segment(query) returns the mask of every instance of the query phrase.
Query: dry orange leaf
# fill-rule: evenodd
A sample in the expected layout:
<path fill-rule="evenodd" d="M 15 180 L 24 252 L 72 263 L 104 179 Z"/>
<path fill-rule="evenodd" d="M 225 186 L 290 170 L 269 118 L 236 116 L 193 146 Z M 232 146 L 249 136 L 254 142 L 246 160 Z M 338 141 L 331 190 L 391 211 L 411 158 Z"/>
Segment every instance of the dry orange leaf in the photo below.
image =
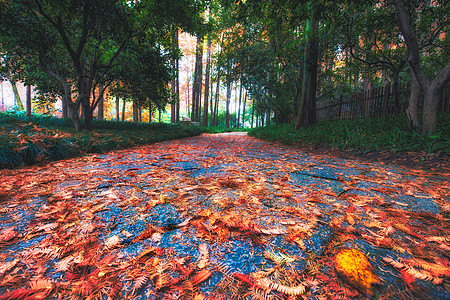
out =
<path fill-rule="evenodd" d="M 350 225 L 354 225 L 355 224 L 355 220 L 353 216 L 351 214 L 347 214 L 346 219 L 347 217 L 347 221 Z"/>
<path fill-rule="evenodd" d="M 366 295 L 373 296 L 372 285 L 380 283 L 378 276 L 376 275 L 372 266 L 364 254 L 360 250 L 354 249 L 343 249 L 335 256 L 335 267 L 338 274 L 350 285 L 354 287 Z"/>

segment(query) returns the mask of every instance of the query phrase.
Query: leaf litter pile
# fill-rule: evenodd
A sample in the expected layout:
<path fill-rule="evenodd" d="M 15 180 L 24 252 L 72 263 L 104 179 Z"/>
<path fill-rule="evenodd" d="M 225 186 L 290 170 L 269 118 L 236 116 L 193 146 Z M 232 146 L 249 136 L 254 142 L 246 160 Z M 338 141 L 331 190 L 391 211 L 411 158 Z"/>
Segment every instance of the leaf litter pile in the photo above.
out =
<path fill-rule="evenodd" d="M 383 165 L 365 163 L 321 155 L 307 155 L 297 149 L 267 143 L 239 134 L 220 134 L 167 142 L 99 155 L 73 159 L 22 169 L 0 171 L 0 299 L 297 299 L 450 299 L 449 175 Z"/>

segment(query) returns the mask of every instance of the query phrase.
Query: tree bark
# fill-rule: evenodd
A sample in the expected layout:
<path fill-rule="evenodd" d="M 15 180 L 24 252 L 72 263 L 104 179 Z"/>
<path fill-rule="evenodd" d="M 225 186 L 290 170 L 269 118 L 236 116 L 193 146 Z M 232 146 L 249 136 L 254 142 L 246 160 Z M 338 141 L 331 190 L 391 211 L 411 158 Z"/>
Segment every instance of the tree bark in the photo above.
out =
<path fill-rule="evenodd" d="M 120 103 L 119 96 L 116 96 L 116 104 L 115 102 L 116 107 L 115 105 L 116 111 L 116 121 L 119 121 L 120 115 Z"/>
<path fill-rule="evenodd" d="M 18 107 L 19 112 L 24 110 L 24 107 L 20 97 L 20 95 L 17 88 L 16 83 L 15 81 L 10 81 L 11 85 L 13 90 L 14 96 L 15 101 Z"/>
<path fill-rule="evenodd" d="M 192 121 L 196 122 L 200 122 L 201 99 L 202 83 L 202 68 L 203 46 L 203 39 L 199 34 L 197 37 L 196 55 L 195 70 L 194 80 L 193 93 L 193 99 L 191 117 Z"/>
<path fill-rule="evenodd" d="M 172 81 L 172 88 L 174 93 L 174 97 L 173 102 L 171 106 L 171 123 L 177 123 L 179 120 L 179 111 L 180 107 L 179 98 L 179 77 L 178 73 L 179 67 L 179 60 L 176 58 L 173 63 L 173 69 L 175 73 L 175 77 Z M 178 31 L 178 27 L 174 32 L 174 48 L 177 49 L 179 48 L 179 41 L 178 36 L 179 32 Z"/>
<path fill-rule="evenodd" d="M 31 93 L 31 86 L 29 85 L 27 85 L 26 90 L 26 104 L 27 116 L 30 117 L 31 117 L 32 108 Z"/>
<path fill-rule="evenodd" d="M 126 121 L 125 120 L 125 117 L 126 103 L 125 99 L 123 99 L 122 112 L 122 122 Z"/>
<path fill-rule="evenodd" d="M 406 114 L 411 124 L 414 129 L 420 131 L 419 114 L 420 92 L 421 92 L 420 85 L 415 76 L 414 73 L 410 67 L 409 70 L 411 82 L 411 85 L 409 105 L 406 111 Z"/>
<path fill-rule="evenodd" d="M 246 103 L 248 94 L 249 93 L 245 92 L 243 103 L 242 118 L 242 128 L 245 128 L 245 117 Z"/>
<path fill-rule="evenodd" d="M 208 126 L 208 112 L 209 92 L 210 71 L 211 47 L 211 38 L 208 34 L 207 51 L 206 71 L 205 78 L 205 86 L 204 99 L 203 122 L 203 126 L 206 127 Z"/>
<path fill-rule="evenodd" d="M 99 87 L 99 97 L 97 109 L 97 119 L 99 120 L 103 120 L 104 118 L 104 88 L 101 84 Z"/>
<path fill-rule="evenodd" d="M 226 86 L 227 84 L 226 101 L 226 112 L 225 127 L 228 128 L 229 128 L 230 118 L 230 108 L 231 90 L 231 73 L 230 66 L 227 71 L 227 81 Z"/>
<path fill-rule="evenodd" d="M 242 74 L 241 77 L 240 83 L 239 98 L 238 102 L 237 119 L 237 126 L 235 127 L 240 128 L 240 115 L 241 109 L 242 93 L 243 90 L 242 85 Z"/>
<path fill-rule="evenodd" d="M 301 104 L 300 109 L 295 126 L 295 128 L 306 127 L 314 125 L 317 121 L 316 114 L 316 92 L 317 84 L 318 62 L 318 40 L 317 36 L 318 26 L 318 21 L 315 15 L 315 9 L 313 6 L 313 1 L 309 2 L 310 16 L 307 22 L 306 29 L 307 33 L 307 43 L 305 49 L 305 55 L 304 72 L 302 86 L 302 94 L 300 104 Z"/>
<path fill-rule="evenodd" d="M 133 104 L 132 108 L 133 116 L 133 122 L 139 122 L 138 113 L 138 109 L 139 111 L 137 100 L 133 99 Z"/>
<path fill-rule="evenodd" d="M 219 74 L 217 80 L 216 85 L 215 102 L 214 106 L 213 123 L 214 126 L 218 126 L 218 112 L 220 88 L 220 79 Z"/>

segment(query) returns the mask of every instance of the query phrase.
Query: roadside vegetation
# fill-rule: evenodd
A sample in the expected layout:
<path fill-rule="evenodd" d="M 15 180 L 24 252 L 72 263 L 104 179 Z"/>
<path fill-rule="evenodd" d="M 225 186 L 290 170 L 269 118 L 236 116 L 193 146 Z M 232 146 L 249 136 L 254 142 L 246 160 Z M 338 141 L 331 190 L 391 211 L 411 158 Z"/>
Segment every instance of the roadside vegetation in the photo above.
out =
<path fill-rule="evenodd" d="M 102 153 L 114 150 L 127 148 L 140 145 L 193 136 L 201 134 L 201 128 L 192 126 L 174 125 L 162 123 L 135 123 L 131 122 L 93 121 L 93 129 L 89 131 L 76 132 L 70 119 L 62 119 L 54 117 L 39 115 L 27 117 L 24 112 L 6 112 L 0 114 L 0 168 L 12 168 L 44 162 L 57 160 L 94 153 Z"/>
<path fill-rule="evenodd" d="M 295 129 L 293 123 L 287 124 L 281 124 L 255 128 L 249 131 L 249 135 L 266 140 L 290 145 L 297 144 L 328 146 L 338 150 L 351 149 L 361 153 L 366 153 L 372 151 L 413 152 L 421 152 L 450 155 L 450 113 L 445 113 L 438 116 L 438 126 L 435 133 L 431 135 L 422 135 L 416 131 L 412 130 L 405 115 L 392 117 L 376 118 L 351 120 L 329 121 L 319 122 L 314 126 L 299 130 Z"/>

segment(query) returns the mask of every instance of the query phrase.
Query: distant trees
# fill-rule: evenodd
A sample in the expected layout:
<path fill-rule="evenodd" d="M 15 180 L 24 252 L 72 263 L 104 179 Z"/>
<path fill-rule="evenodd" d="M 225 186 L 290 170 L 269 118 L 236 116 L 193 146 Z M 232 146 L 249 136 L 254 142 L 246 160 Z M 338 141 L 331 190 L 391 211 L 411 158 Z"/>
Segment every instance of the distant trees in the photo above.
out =
<path fill-rule="evenodd" d="M 165 38 L 173 23 L 189 31 L 194 31 L 199 21 L 198 11 L 202 7 L 191 1 L 178 1 L 168 0 L 155 2 L 139 1 L 97 0 L 84 1 L 66 0 L 60 1 L 30 0 L 0 1 L 0 43 L 10 61 L 20 62 L 33 69 L 38 69 L 52 78 L 52 82 L 60 85 L 55 90 L 62 94 L 63 108 L 71 118 L 77 130 L 81 128 L 80 115 L 80 108 L 82 109 L 85 129 L 90 129 L 92 114 L 103 96 L 101 92 L 94 95 L 100 85 L 103 90 L 116 80 L 128 69 L 130 77 L 138 78 L 162 73 L 160 72 L 145 72 L 155 66 L 161 66 L 160 60 L 166 62 L 170 57 L 169 48 L 165 43 Z M 144 49 L 147 66 L 143 66 L 144 62 L 132 58 L 135 68 L 131 69 L 127 67 L 130 57 L 139 55 L 143 49 L 135 46 L 143 41 L 150 49 Z M 151 81 L 165 81 L 165 86 L 170 78 L 169 75 L 160 77 L 146 77 Z M 156 88 L 151 91 L 164 92 L 167 90 Z M 31 77 L 26 70 L 22 77 Z M 35 77 L 38 88 L 41 82 Z M 137 62 L 142 62 L 140 67 L 135 66 Z M 169 72 L 167 68 L 157 68 Z M 141 85 L 141 90 L 146 87 Z M 136 86 L 133 82 L 134 91 Z"/>

